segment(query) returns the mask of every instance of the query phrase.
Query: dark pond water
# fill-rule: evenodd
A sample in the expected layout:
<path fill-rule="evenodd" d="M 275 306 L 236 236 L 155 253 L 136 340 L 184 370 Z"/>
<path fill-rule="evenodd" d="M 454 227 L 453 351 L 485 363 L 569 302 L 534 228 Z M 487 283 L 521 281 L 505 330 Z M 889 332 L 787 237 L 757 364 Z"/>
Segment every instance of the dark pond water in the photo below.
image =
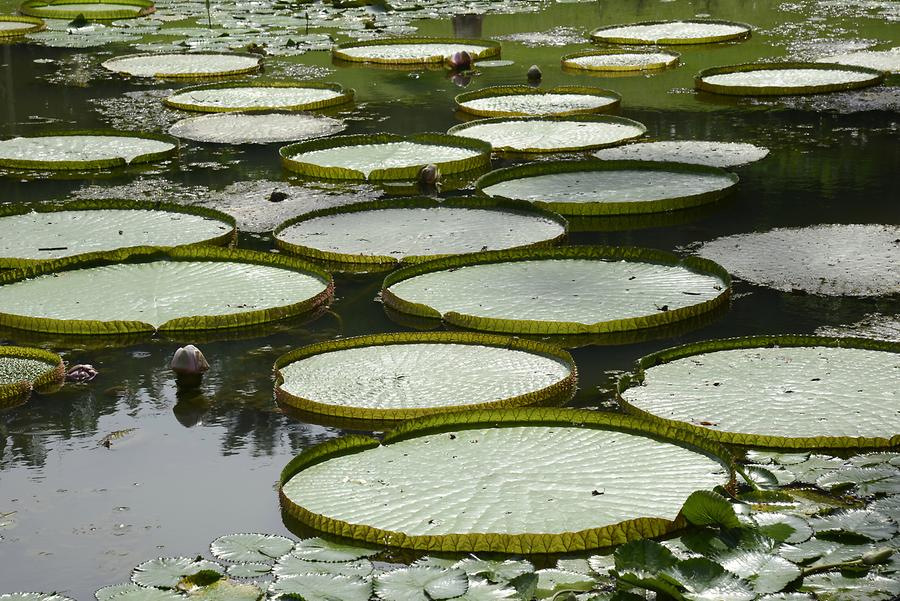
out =
<path fill-rule="evenodd" d="M 0 331 L 0 343 L 36 343 L 62 353 L 70 363 L 93 363 L 101 372 L 97 379 L 0 414 L 0 514 L 14 512 L 0 520 L 0 591 L 55 590 L 86 601 L 97 587 L 126 580 L 133 566 L 152 557 L 202 553 L 213 538 L 229 532 L 286 532 L 274 490 L 279 471 L 292 456 L 313 444 L 342 434 L 338 428 L 299 421 L 281 413 L 273 401 L 271 367 L 276 357 L 292 348 L 328 338 L 404 329 L 387 318 L 375 298 L 382 276 L 337 277 L 337 297 L 328 314 L 309 324 L 283 324 L 235 339 L 170 339 L 119 343 L 55 340 Z M 896 87 L 810 99 L 756 102 L 697 95 L 692 90 L 692 75 L 703 68 L 773 57 L 805 57 L 860 41 L 884 48 L 897 44 L 894 3 L 833 3 L 724 0 L 662 2 L 619 0 L 541 5 L 536 13 L 415 22 L 420 34 L 498 36 L 558 29 L 541 47 L 504 40 L 503 57 L 515 65 L 483 70 L 466 88 L 523 81 L 532 62 L 543 68 L 545 86 L 568 84 L 600 85 L 623 95 L 622 115 L 645 123 L 650 137 L 751 142 L 772 149 L 766 160 L 736 170 L 742 179 L 738 191 L 723 203 L 664 227 L 574 234 L 570 243 L 630 244 L 672 250 L 727 234 L 820 223 L 899 223 L 900 217 L 896 180 L 900 158 Z M 167 116 L 151 102 L 123 103 L 124 93 L 178 87 L 182 84 L 128 82 L 96 71 L 102 59 L 132 51 L 123 44 L 75 51 L 20 44 L 0 46 L 0 136 L 57 129 L 113 126 L 158 131 Z M 710 325 L 675 337 L 617 346 L 591 346 L 574 350 L 581 378 L 575 406 L 609 407 L 611 375 L 630 368 L 635 358 L 667 346 L 707 338 L 767 333 L 812 332 L 819 326 L 849 324 L 872 312 L 900 313 L 898 299 L 846 299 L 785 294 L 738 282 L 729 312 Z M 451 98 L 462 89 L 441 70 L 398 71 L 359 67 L 332 67 L 328 52 L 311 52 L 295 57 L 269 60 L 269 72 L 301 72 L 302 64 L 320 67 L 326 79 L 357 89 L 358 106 L 342 114 L 351 125 L 346 133 L 442 131 L 459 122 Z M 757 29 L 744 43 L 682 48 L 683 66 L 654 75 L 610 78 L 562 73 L 558 57 L 587 47 L 581 34 L 600 25 L 651 19 L 686 18 L 700 15 L 749 22 Z M 164 182 L 172 183 L 171 199 L 182 200 L 203 187 L 217 191 L 237 182 L 288 182 L 277 160 L 277 145 L 225 149 L 187 142 L 180 162 L 143 173 L 82 180 L 0 178 L 0 203 L 39 202 L 149 179 L 139 193 L 153 193 Z M 174 348 L 189 342 L 199 343 L 212 365 L 200 392 L 180 395 L 167 365 Z M 250 185 L 241 205 L 266 213 L 268 188 Z M 268 236 L 242 234 L 241 247 L 271 248 Z M 111 432 L 134 428 L 106 449 L 97 443 Z M 1 0 L 0 13 L 12 13 L 16 3 Z M 310 193 L 310 208 L 329 200 Z"/>

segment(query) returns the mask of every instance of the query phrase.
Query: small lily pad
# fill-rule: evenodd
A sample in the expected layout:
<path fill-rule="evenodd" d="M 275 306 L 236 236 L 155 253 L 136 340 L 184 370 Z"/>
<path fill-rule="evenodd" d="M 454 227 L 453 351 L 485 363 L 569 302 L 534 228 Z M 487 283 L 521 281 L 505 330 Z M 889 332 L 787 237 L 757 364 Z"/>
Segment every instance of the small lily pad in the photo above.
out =
<path fill-rule="evenodd" d="M 248 533 L 226 535 L 215 539 L 210 546 L 211 553 L 218 559 L 237 563 L 258 562 L 272 562 L 291 551 L 294 546 L 294 541 L 284 537 L 264 534 Z"/>
<path fill-rule="evenodd" d="M 376 596 L 384 601 L 420 601 L 443 600 L 456 598 L 467 592 L 469 585 L 469 577 L 464 571 L 457 569 L 442 570 L 438 568 L 422 567 L 410 567 L 395 570 L 379 575 L 375 580 L 374 588 Z"/>
<path fill-rule="evenodd" d="M 217 563 L 205 560 L 197 560 L 186 557 L 175 557 L 173 558 L 158 558 L 147 561 L 137 566 L 132 574 L 132 581 L 140 586 L 149 587 L 174 588 L 186 576 L 192 575 L 204 570 L 210 570 L 222 573 L 224 569 Z"/>
<path fill-rule="evenodd" d="M 288 554 L 278 559 L 271 572 L 279 579 L 284 578 L 291 578 L 306 574 L 336 574 L 361 578 L 366 578 L 371 575 L 374 569 L 372 562 L 364 558 L 348 561 L 319 561 L 303 559 L 293 554 Z"/>
<path fill-rule="evenodd" d="M 278 595 L 298 596 L 305 601 L 369 601 L 372 591 L 372 582 L 355 577 L 331 574 L 302 574 L 294 577 L 278 579 L 269 586 L 269 592 Z"/>
<path fill-rule="evenodd" d="M 881 71 L 894 73 L 900 72 L 900 49 L 894 48 L 895 49 L 884 51 L 877 51 L 867 50 L 836 55 L 829 56 L 817 59 L 816 62 L 845 65 L 864 67 Z"/>
<path fill-rule="evenodd" d="M 761 160 L 769 154 L 769 149 L 746 143 L 687 140 L 677 141 L 639 142 L 601 150 L 594 153 L 595 157 L 605 160 L 633 160 L 689 163 L 724 168 L 743 165 Z"/>
<path fill-rule="evenodd" d="M 311 561 L 326 562 L 346 562 L 360 559 L 378 554 L 381 549 L 332 542 L 318 537 L 301 539 L 295 546 L 293 555 L 299 558 Z"/>

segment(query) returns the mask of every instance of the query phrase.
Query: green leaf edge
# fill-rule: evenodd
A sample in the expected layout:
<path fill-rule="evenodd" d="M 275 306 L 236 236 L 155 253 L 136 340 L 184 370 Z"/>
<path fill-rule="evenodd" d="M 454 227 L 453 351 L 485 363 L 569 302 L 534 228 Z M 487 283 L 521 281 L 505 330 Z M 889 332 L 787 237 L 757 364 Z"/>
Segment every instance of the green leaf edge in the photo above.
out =
<path fill-rule="evenodd" d="M 45 22 L 39 18 L 26 16 L 8 15 L 0 15 L 0 22 L 7 22 L 22 23 L 24 28 L 0 31 L 0 39 L 14 38 L 44 30 L 46 27 Z"/>
<path fill-rule="evenodd" d="M 680 513 L 674 521 L 653 517 L 628 520 L 611 525 L 574 532 L 549 534 L 545 533 L 506 534 L 498 533 L 482 533 L 410 536 L 405 534 L 337 520 L 311 512 L 292 502 L 283 492 L 283 485 L 300 471 L 333 458 L 374 448 L 381 444 L 377 439 L 367 436 L 352 434 L 323 443 L 304 451 L 288 463 L 281 473 L 279 495 L 283 511 L 314 529 L 331 535 L 363 541 L 371 544 L 432 552 L 498 552 L 506 554 L 541 554 L 564 553 L 606 547 L 640 539 L 663 536 L 685 527 L 686 521 Z M 722 463 L 728 470 L 727 488 L 734 487 L 734 465 L 729 451 L 723 446 L 658 419 L 646 419 L 620 414 L 573 409 L 545 408 L 518 408 L 502 410 L 481 410 L 441 414 L 406 421 L 383 439 L 385 445 L 424 435 L 475 428 L 527 425 L 571 426 L 613 430 L 648 436 L 690 448 Z"/>
<path fill-rule="evenodd" d="M 614 91 L 602 88 L 589 86 L 567 85 L 544 89 L 523 85 L 501 85 L 482 88 L 475 91 L 458 94 L 454 99 L 459 111 L 483 117 L 510 117 L 529 116 L 517 112 L 497 110 L 479 110 L 464 106 L 463 103 L 477 99 L 513 95 L 571 94 L 581 94 L 613 98 L 614 102 L 598 107 L 586 108 L 554 113 L 553 116 L 561 117 L 582 114 L 615 112 L 621 105 L 621 96 Z"/>
<path fill-rule="evenodd" d="M 24 380 L 12 383 L 0 385 L 0 409 L 11 407 L 25 402 L 33 389 L 52 389 L 62 385 L 65 377 L 65 364 L 59 355 L 39 348 L 16 346 L 0 346 L 0 357 L 9 357 L 41 361 L 48 365 L 48 369 L 33 380 Z"/>
<path fill-rule="evenodd" d="M 477 193 L 488 197 L 505 198 L 501 196 L 490 196 L 484 189 L 493 185 L 507 181 L 549 174 L 568 173 L 583 171 L 611 171 L 627 169 L 651 171 L 671 171 L 727 177 L 733 183 L 726 188 L 694 194 L 647 201 L 633 200 L 617 202 L 566 202 L 532 201 L 535 205 L 572 217 L 587 217 L 617 215 L 638 215 L 686 209 L 714 202 L 730 194 L 740 181 L 737 175 L 722 168 L 686 163 L 662 161 L 618 160 L 604 160 L 595 159 L 579 161 L 545 161 L 498 169 L 481 176 L 475 183 Z"/>
<path fill-rule="evenodd" d="M 53 203 L 40 203 L 29 206 L 17 205 L 0 205 L 0 222 L 5 217 L 24 215 L 32 212 L 43 213 L 50 213 L 68 211 L 112 210 L 142 210 L 172 212 L 203 217 L 220 221 L 230 226 L 230 230 L 215 237 L 180 246 L 184 247 L 199 246 L 229 246 L 235 243 L 237 238 L 237 222 L 231 215 L 206 207 L 163 202 L 121 199 L 88 199 Z M 45 262 L 53 259 L 34 259 L 0 256 L 0 269 L 15 269 Z"/>
<path fill-rule="evenodd" d="M 501 54 L 501 43 L 492 40 L 442 37 L 413 37 L 400 37 L 354 42 L 348 42 L 332 46 L 332 58 L 342 61 L 358 63 L 373 63 L 391 65 L 444 64 L 445 60 L 443 56 L 436 55 L 422 59 L 416 58 L 406 58 L 386 59 L 355 57 L 341 51 L 348 48 L 378 46 L 385 46 L 401 44 L 418 44 L 437 43 L 482 46 L 486 49 L 471 56 L 474 61 L 497 57 Z"/>
<path fill-rule="evenodd" d="M 466 137 L 464 132 L 468 129 L 478 125 L 513 122 L 554 121 L 568 121 L 602 123 L 614 123 L 638 128 L 641 132 L 615 142 L 599 143 L 580 146 L 567 146 L 552 148 L 516 148 L 507 146 L 493 147 L 493 152 L 508 155 L 531 154 L 538 154 L 585 151 L 617 146 L 634 140 L 644 135 L 647 130 L 645 125 L 637 121 L 622 117 L 605 115 L 581 114 L 566 117 L 557 115 L 549 116 L 507 117 L 488 118 L 475 120 L 453 126 L 446 132 L 450 135 Z"/>
<path fill-rule="evenodd" d="M 160 79 L 188 80 L 197 79 L 214 79 L 254 73 L 260 71 L 263 66 L 263 60 L 261 56 L 252 53 L 216 51 L 202 51 L 180 52 L 174 50 L 165 52 L 149 53 L 137 53 L 118 56 L 108 59 L 101 64 L 105 69 L 123 76 L 141 78 L 152 77 Z M 255 59 L 256 64 L 245 68 L 205 73 L 180 73 L 176 74 L 166 73 L 156 73 L 151 76 L 138 76 L 122 71 L 118 71 L 108 66 L 108 63 L 120 60 L 141 57 L 167 55 L 173 54 L 210 55 L 221 55 L 240 56 Z"/>
<path fill-rule="evenodd" d="M 51 161 L 20 159 L 8 159 L 0 158 L 0 168 L 36 170 L 85 170 L 108 169 L 164 160 L 178 154 L 180 149 L 180 143 L 177 138 L 164 134 L 106 129 L 48 131 L 37 134 L 26 134 L 14 136 L 5 139 L 22 138 L 36 138 L 56 136 L 103 136 L 126 137 L 155 140 L 168 143 L 173 145 L 172 149 L 158 152 L 139 155 L 128 162 L 123 157 L 80 161 Z"/>
<path fill-rule="evenodd" d="M 883 83 L 887 74 L 881 71 L 864 67 L 826 63 L 802 62 L 775 62 L 773 63 L 748 63 L 704 69 L 697 74 L 694 79 L 695 89 L 716 94 L 748 96 L 790 95 L 815 94 L 858 89 Z M 747 86 L 715 84 L 704 81 L 705 77 L 722 74 L 761 70 L 788 69 L 806 69 L 852 71 L 872 75 L 869 79 L 859 81 L 794 87 L 774 86 Z"/>
<path fill-rule="evenodd" d="M 355 98 L 355 90 L 351 88 L 345 89 L 338 83 L 320 82 L 307 82 L 288 80 L 255 80 L 239 82 L 223 82 L 185 87 L 178 90 L 163 100 L 164 104 L 171 108 L 194 112 L 209 113 L 264 111 L 278 110 L 283 111 L 297 111 L 318 110 L 353 102 Z M 256 107 L 252 106 L 235 108 L 192 104 L 187 102 L 177 102 L 170 100 L 177 95 L 198 91 L 217 89 L 244 88 L 250 87 L 304 88 L 333 90 L 341 95 L 336 97 L 297 105 L 291 105 L 276 107 Z"/>
<path fill-rule="evenodd" d="M 768 335 L 707 340 L 669 348 L 645 356 L 637 360 L 633 374 L 625 374 L 617 383 L 617 400 L 626 412 L 638 416 L 668 421 L 684 429 L 723 443 L 746 446 L 787 449 L 860 449 L 900 447 L 900 433 L 888 439 L 879 437 L 838 437 L 832 436 L 810 437 L 790 437 L 724 432 L 688 423 L 656 416 L 629 403 L 622 395 L 626 390 L 641 383 L 648 368 L 678 359 L 716 351 L 753 348 L 825 346 L 831 348 L 849 348 L 900 353 L 900 343 L 873 339 L 845 337 L 827 337 L 789 334 L 785 335 Z"/>
<path fill-rule="evenodd" d="M 325 179 L 343 179 L 369 181 L 392 180 L 415 180 L 422 166 L 427 165 L 427 161 L 413 166 L 377 169 L 370 172 L 368 178 L 360 171 L 344 167 L 322 166 L 297 160 L 290 156 L 300 153 L 348 146 L 408 141 L 428 145 L 447 146 L 472 150 L 479 152 L 477 156 L 461 159 L 434 163 L 444 175 L 466 172 L 490 166 L 491 145 L 482 141 L 439 133 L 422 133 L 406 136 L 386 133 L 335 136 L 286 145 L 279 149 L 282 165 L 290 171 L 309 177 Z"/>
<path fill-rule="evenodd" d="M 742 22 L 714 19 L 673 19 L 671 20 L 656 20 L 610 25 L 591 31 L 589 35 L 592 42 L 619 44 L 654 45 L 692 45 L 744 40 L 749 38 L 752 33 L 752 26 Z M 704 24 L 717 24 L 737 26 L 746 28 L 746 32 L 703 37 L 686 40 L 682 38 L 662 38 L 652 41 L 639 38 L 617 37 L 602 36 L 601 31 L 622 27 L 656 25 L 669 23 L 674 21 Z"/>
<path fill-rule="evenodd" d="M 302 411 L 333 417 L 366 420 L 404 420 L 433 414 L 508 408 L 545 404 L 563 404 L 574 396 L 577 386 L 577 367 L 571 355 L 563 349 L 551 344 L 510 337 L 468 332 L 405 332 L 377 334 L 333 340 L 312 344 L 282 355 L 275 362 L 275 397 L 278 402 Z M 294 362 L 324 353 L 363 347 L 418 343 L 458 344 L 496 347 L 526 352 L 558 360 L 565 364 L 569 370 L 568 376 L 548 386 L 523 394 L 478 404 L 398 409 L 376 409 L 323 403 L 292 394 L 282 389 L 283 379 L 281 369 Z"/>
<path fill-rule="evenodd" d="M 439 200 L 428 197 L 405 198 L 369 201 L 312 211 L 286 221 L 277 226 L 273 232 L 276 247 L 292 254 L 327 263 L 336 270 L 343 268 L 353 271 L 388 270 L 404 264 L 418 263 L 447 256 L 455 256 L 451 254 L 427 255 L 408 255 L 399 259 L 388 255 L 369 255 L 324 251 L 316 248 L 291 243 L 279 238 L 279 234 L 288 228 L 299 223 L 320 217 L 390 209 L 421 208 L 435 208 L 442 207 L 489 210 L 500 212 L 510 212 L 548 219 L 562 226 L 563 233 L 553 238 L 519 246 L 512 248 L 536 248 L 551 247 L 566 240 L 568 232 L 568 221 L 557 213 L 537 207 L 526 201 L 487 198 L 483 197 L 458 197 L 445 200 Z M 360 269 L 353 268 L 360 265 Z"/>
<path fill-rule="evenodd" d="M 329 273 L 310 263 L 291 257 L 272 253 L 205 246 L 173 247 L 150 247 L 146 246 L 84 254 L 46 261 L 19 269 L 0 273 L 0 286 L 47 274 L 114 264 L 149 262 L 159 260 L 190 261 L 230 261 L 282 268 L 320 278 L 325 284 L 325 289 L 310 298 L 288 305 L 226 315 L 179 317 L 168 321 L 156 328 L 144 322 L 132 321 L 65 320 L 17 315 L 0 312 L 0 325 L 16 329 L 79 336 L 211 330 L 257 325 L 312 312 L 331 301 L 335 284 Z"/>
<path fill-rule="evenodd" d="M 597 72 L 635 72 L 663 70 L 677 66 L 681 57 L 680 53 L 658 49 L 651 51 L 642 50 L 632 51 L 620 49 L 607 49 L 603 50 L 587 50 L 563 55 L 560 59 L 562 70 Z M 650 63 L 643 65 L 624 65 L 590 66 L 583 65 L 569 61 L 576 58 L 591 56 L 599 56 L 625 54 L 664 54 L 670 56 L 671 60 L 662 62 Z"/>
<path fill-rule="evenodd" d="M 149 0 L 66 0 L 65 4 L 84 4 L 107 3 L 122 4 L 135 6 L 136 12 L 122 9 L 117 10 L 90 12 L 90 20 L 114 20 L 143 17 L 153 13 L 156 9 L 154 3 Z M 42 17 L 60 19 L 74 19 L 83 13 L 77 10 L 65 11 L 58 11 L 48 10 L 42 7 L 52 6 L 55 2 L 52 0 L 48 1 L 38 0 L 25 0 L 18 9 L 20 13 L 35 17 Z"/>
<path fill-rule="evenodd" d="M 709 260 L 697 261 L 698 257 L 680 257 L 669 252 L 653 249 L 633 247 L 591 246 L 585 245 L 544 249 L 504 250 L 447 257 L 405 267 L 391 273 L 385 278 L 382 289 L 382 300 L 386 306 L 398 312 L 426 318 L 439 319 L 462 328 L 512 334 L 541 335 L 604 334 L 650 328 L 670 324 L 704 314 L 728 303 L 731 289 L 731 277 L 723 267 Z M 390 287 L 399 282 L 423 274 L 472 265 L 544 259 L 632 260 L 681 267 L 697 272 L 718 277 L 724 284 L 718 296 L 697 304 L 649 315 L 587 324 L 572 322 L 524 320 L 478 317 L 450 311 L 442 315 L 430 306 L 405 300 L 390 291 Z"/>

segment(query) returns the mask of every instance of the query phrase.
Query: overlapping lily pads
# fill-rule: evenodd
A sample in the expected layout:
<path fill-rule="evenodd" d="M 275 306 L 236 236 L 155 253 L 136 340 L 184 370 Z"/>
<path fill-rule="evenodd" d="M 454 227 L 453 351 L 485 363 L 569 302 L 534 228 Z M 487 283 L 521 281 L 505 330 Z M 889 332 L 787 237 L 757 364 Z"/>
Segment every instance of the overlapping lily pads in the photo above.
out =
<path fill-rule="evenodd" d="M 728 461 L 713 454 L 719 450 L 700 438 L 666 425 L 608 413 L 553 409 L 518 409 L 502 411 L 474 411 L 422 418 L 404 424 L 382 441 L 364 436 L 348 436 L 312 448 L 291 461 L 282 472 L 281 501 L 285 511 L 317 530 L 381 545 L 435 551 L 494 551 L 508 553 L 557 553 L 590 549 L 663 534 L 680 526 L 680 508 L 692 491 L 729 483 Z"/>
<path fill-rule="evenodd" d="M 733 274 L 744 280 L 786 292 L 796 291 L 825 296 L 880 296 L 900 293 L 900 271 L 896 268 L 900 263 L 900 227 L 892 225 L 864 224 L 847 225 L 830 224 L 797 228 L 779 228 L 763 232 L 756 232 L 722 237 L 702 244 L 697 251 L 699 255 L 721 263 Z"/>
<path fill-rule="evenodd" d="M 149 0 L 26 0 L 19 6 L 19 11 L 23 14 L 35 17 L 57 19 L 74 19 L 80 15 L 91 20 L 115 20 L 141 17 L 153 13 L 155 9 L 154 3 Z"/>
<path fill-rule="evenodd" d="M 360 203 L 312 212 L 286 222 L 274 230 L 274 237 L 278 247 L 292 253 L 327 262 L 334 270 L 369 271 L 394 268 L 399 263 L 411 263 L 447 255 L 511 248 L 549 246 L 562 239 L 566 233 L 566 221 L 556 214 L 538 209 L 527 203 L 516 201 L 509 202 L 478 198 L 456 198 L 442 201 L 426 198 L 407 199 Z"/>
<path fill-rule="evenodd" d="M 568 353 L 552 345 L 506 337 L 471 333 L 405 333 L 401 334 L 379 334 L 314 344 L 281 356 L 276 363 L 276 398 L 282 403 L 306 412 L 351 419 L 400 420 L 434 413 L 566 402 L 575 393 L 576 366 Z"/>
<path fill-rule="evenodd" d="M 579 151 L 614 146 L 642 136 L 646 131 L 646 126 L 634 120 L 611 116 L 575 115 L 566 117 L 507 117 L 477 120 L 455 126 L 447 130 L 449 134 L 483 140 L 491 144 L 495 152 L 520 153 L 541 153 Z"/>
<path fill-rule="evenodd" d="M 4 39 L 21 36 L 43 30 L 46 27 L 44 21 L 38 18 L 14 15 L 0 15 L 0 39 Z"/>
<path fill-rule="evenodd" d="M 900 367 L 900 344 L 877 340 L 804 336 L 770 336 L 707 341 L 665 350 L 640 359 L 635 378 L 625 377 L 620 384 L 620 398 L 628 409 L 637 413 L 676 421 L 682 426 L 716 440 L 753 446 L 809 448 L 824 447 L 883 447 L 900 445 L 900 391 L 895 383 Z"/>
<path fill-rule="evenodd" d="M 184 119 L 173 124 L 169 129 L 169 134 L 177 137 L 201 142 L 227 144 L 265 144 L 300 140 L 323 137 L 342 131 L 346 126 L 341 120 L 323 116 L 301 113 L 284 112 L 248 113 L 227 112 Z"/>
<path fill-rule="evenodd" d="M 289 170 L 308 177 L 329 179 L 378 180 L 415 180 L 421 168 L 428 164 L 434 164 L 445 175 L 471 171 L 489 166 L 491 145 L 477 140 L 442 134 L 425 133 L 408 136 L 380 133 L 367 135 L 338 136 L 323 140 L 316 140 L 285 146 L 280 149 L 282 164 Z"/>
<path fill-rule="evenodd" d="M 651 51 L 597 50 L 588 50 L 565 55 L 560 59 L 563 69 L 580 71 L 599 72 L 636 72 L 666 69 L 677 65 L 681 54 L 662 50 Z"/>
<path fill-rule="evenodd" d="M 673 141 L 639 142 L 601 150 L 594 153 L 595 157 L 605 160 L 636 160 L 665 162 L 669 161 L 705 165 L 723 168 L 739 166 L 760 160 L 770 154 L 768 149 L 747 143 L 689 140 Z"/>
<path fill-rule="evenodd" d="M 236 233 L 235 220 L 227 214 L 206 208 L 145 201 L 117 200 L 98 200 L 36 205 L 32 207 L 8 206 L 0 207 L 0 268 L 17 268 L 40 261 L 85 253 L 140 246 L 177 246 L 201 244 L 227 244 L 233 241 Z"/>
<path fill-rule="evenodd" d="M 65 369 L 62 359 L 56 354 L 36 348 L 13 346 L 0 346 L 0 409 L 16 405 L 27 399 L 32 390 L 45 390 L 54 388 L 62 384 L 65 374 Z"/>
<path fill-rule="evenodd" d="M 561 116 L 581 114 L 610 112 L 618 109 L 622 98 L 613 91 L 589 86 L 561 86 L 546 89 L 527 86 L 494 86 L 457 95 L 455 99 L 458 109 L 467 113 L 484 117 Z"/>
<path fill-rule="evenodd" d="M 699 90 L 718 94 L 762 96 L 769 95 L 814 94 L 850 90 L 876 85 L 884 80 L 885 74 L 880 71 L 863 67 L 822 63 L 802 63 L 781 62 L 777 63 L 753 63 L 721 67 L 715 67 L 701 71 L 695 79 L 695 87 Z"/>
<path fill-rule="evenodd" d="M 661 326 L 701 315 L 725 304 L 729 298 L 730 280 L 724 269 L 714 263 L 692 257 L 684 259 L 662 251 L 624 247 L 575 246 L 571 247 L 488 252 L 440 259 L 400 269 L 385 279 L 381 297 L 386 306 L 401 313 L 421 318 L 441 319 L 450 324 L 470 329 L 534 335 L 606 334 Z"/>
<path fill-rule="evenodd" d="M 253 82 L 231 82 L 210 84 L 185 88 L 162 100 L 167 106 L 184 110 L 214 113 L 236 111 L 267 111 L 272 110 L 301 111 L 322 109 L 353 102 L 354 92 L 351 88 L 346 90 L 338 84 L 291 81 L 255 81 Z"/>
<path fill-rule="evenodd" d="M 623 44 L 700 44 L 742 40 L 751 36 L 751 26 L 743 23 L 709 19 L 695 19 L 693 20 L 656 21 L 647 21 L 628 24 L 607 26 L 591 31 L 590 38 L 596 42 Z"/>
<path fill-rule="evenodd" d="M 0 168 L 43 170 L 86 170 L 105 169 L 163 160 L 176 154 L 178 150 L 178 140 L 172 137 L 158 134 L 97 130 L 77 130 L 73 131 L 54 132 L 18 137 L 0 141 Z"/>
<path fill-rule="evenodd" d="M 262 66 L 262 59 L 258 55 L 250 54 L 206 52 L 194 52 L 190 53 L 153 53 L 128 55 L 107 60 L 101 64 L 106 69 L 120 74 L 138 77 L 148 77 L 182 79 L 211 78 L 247 74 L 259 71 Z"/>
<path fill-rule="evenodd" d="M 294 316 L 309 314 L 331 300 L 333 285 L 330 276 L 312 265 L 287 257 L 264 253 L 205 247 L 169 248 L 142 247 L 131 249 L 82 255 L 49 261 L 0 275 L 0 325 L 18 329 L 70 335 L 102 335 L 220 329 L 256 325 Z"/>
<path fill-rule="evenodd" d="M 346 43 L 335 46 L 332 51 L 333 58 L 344 61 L 398 65 L 444 63 L 454 53 L 465 51 L 469 53 L 473 60 L 489 59 L 500 55 L 500 44 L 494 41 L 477 39 L 412 37 L 413 38 L 395 38 Z"/>
<path fill-rule="evenodd" d="M 739 181 L 736 175 L 718 168 L 692 164 L 645 161 L 565 161 L 529 164 L 496 170 L 481 177 L 476 183 L 477 190 L 483 194 L 496 197 L 526 200 L 564 215 L 581 216 L 642 214 L 694 207 L 720 199 L 733 189 Z"/>

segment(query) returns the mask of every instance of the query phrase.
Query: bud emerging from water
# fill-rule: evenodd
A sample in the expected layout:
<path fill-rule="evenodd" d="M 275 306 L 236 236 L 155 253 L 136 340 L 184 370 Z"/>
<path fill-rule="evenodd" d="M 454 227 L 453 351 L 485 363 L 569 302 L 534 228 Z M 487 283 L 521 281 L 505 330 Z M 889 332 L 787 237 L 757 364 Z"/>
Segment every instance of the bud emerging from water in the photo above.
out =
<path fill-rule="evenodd" d="M 93 380 L 98 375 L 98 371 L 91 364 L 78 364 L 68 369 L 65 376 L 65 380 L 71 382 L 85 382 Z"/>
<path fill-rule="evenodd" d="M 418 176 L 418 183 L 428 186 L 433 186 L 440 180 L 441 176 L 439 168 L 433 164 L 428 164 L 420 169 Z"/>
<path fill-rule="evenodd" d="M 179 386 L 198 386 L 204 373 L 209 369 L 209 365 L 202 352 L 198 348 L 193 345 L 187 345 L 176 350 L 170 364 L 171 369 L 177 374 L 177 382 Z"/>
<path fill-rule="evenodd" d="M 530 82 L 536 82 L 542 80 L 542 72 L 540 68 L 536 65 L 532 65 L 527 72 L 527 77 Z"/>
<path fill-rule="evenodd" d="M 453 54 L 449 60 L 449 66 L 455 70 L 467 70 L 472 68 L 473 63 L 472 56 L 466 51 L 461 51 Z"/>

